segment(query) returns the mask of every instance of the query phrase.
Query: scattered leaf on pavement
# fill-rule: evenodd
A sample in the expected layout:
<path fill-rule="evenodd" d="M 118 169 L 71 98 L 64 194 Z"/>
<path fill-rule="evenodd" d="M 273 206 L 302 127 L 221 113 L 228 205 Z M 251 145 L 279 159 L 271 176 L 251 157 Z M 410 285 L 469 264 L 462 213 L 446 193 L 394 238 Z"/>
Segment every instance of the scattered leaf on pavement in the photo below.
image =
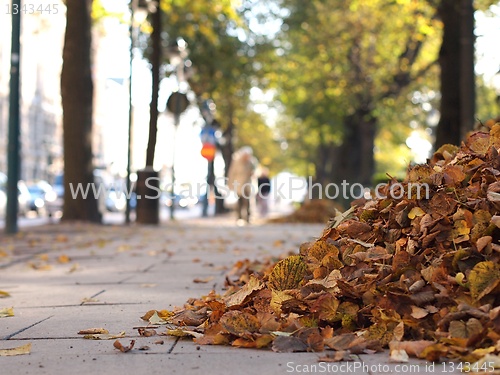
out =
<path fill-rule="evenodd" d="M 6 349 L 0 349 L 0 356 L 15 356 L 19 355 L 30 354 L 31 352 L 31 343 L 29 343 L 18 347 Z"/>
<path fill-rule="evenodd" d="M 0 298 L 3 298 L 10 297 L 10 294 L 8 292 L 0 290 Z"/>
<path fill-rule="evenodd" d="M 13 307 L 9 307 L 11 308 L 4 308 L 0 309 L 0 318 L 9 317 L 10 317 L 14 316 L 14 312 Z"/>
<path fill-rule="evenodd" d="M 136 340 L 131 340 L 129 346 L 123 346 L 120 342 L 119 340 L 116 340 L 113 345 L 114 347 L 124 353 L 128 352 L 129 351 L 134 347 L 135 341 Z"/>

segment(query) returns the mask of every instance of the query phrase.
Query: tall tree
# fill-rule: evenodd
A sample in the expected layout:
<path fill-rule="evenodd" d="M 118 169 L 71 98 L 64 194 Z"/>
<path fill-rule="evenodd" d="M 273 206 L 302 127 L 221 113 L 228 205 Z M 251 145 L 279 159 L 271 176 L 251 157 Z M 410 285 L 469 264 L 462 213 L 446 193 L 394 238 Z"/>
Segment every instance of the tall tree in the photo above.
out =
<path fill-rule="evenodd" d="M 473 0 L 440 0 L 436 5 L 437 13 L 443 24 L 443 33 L 442 42 L 439 54 L 439 63 L 441 70 L 441 102 L 440 107 L 441 117 L 436 131 L 435 148 L 447 143 L 459 145 L 466 133 L 472 129 L 474 123 L 475 109 L 475 85 L 474 62 L 474 15 Z"/>
<path fill-rule="evenodd" d="M 323 183 L 346 181 L 350 183 L 359 182 L 365 185 L 371 184 L 374 171 L 374 142 L 379 124 L 380 109 L 407 91 L 412 83 L 426 75 L 435 64 L 437 54 L 434 9 L 427 4 L 407 1 L 390 2 L 378 0 L 369 2 L 357 0 L 344 1 L 332 0 L 303 2 L 295 0 L 282 0 L 283 4 L 289 11 L 279 36 L 278 55 L 273 69 L 274 80 L 273 84 L 291 117 L 300 120 L 297 126 L 310 136 L 302 138 L 316 148 L 316 155 L 312 154 L 317 180 Z M 387 22 L 388 18 L 395 22 Z"/>
<path fill-rule="evenodd" d="M 151 41 L 151 53 L 150 57 L 152 80 L 152 96 L 150 104 L 149 134 L 147 147 L 146 160 L 146 167 L 153 167 L 157 139 L 158 109 L 158 100 L 160 81 L 160 73 L 162 53 L 162 40 L 161 36 L 162 18 L 162 13 L 160 9 L 161 1 L 158 0 L 158 4 L 151 16 L 151 24 L 152 28 Z"/>
<path fill-rule="evenodd" d="M 85 198 L 80 195 L 73 197 L 70 183 L 75 188 L 79 183 L 85 188 L 94 182 L 93 171 L 92 134 L 93 112 L 93 84 L 91 70 L 91 0 L 66 0 L 67 18 L 63 52 L 63 63 L 61 75 L 61 92 L 63 112 L 64 179 L 65 190 L 64 195 L 63 220 L 79 220 L 95 222 L 101 222 L 101 216 L 98 210 L 97 199 L 91 193 Z"/>

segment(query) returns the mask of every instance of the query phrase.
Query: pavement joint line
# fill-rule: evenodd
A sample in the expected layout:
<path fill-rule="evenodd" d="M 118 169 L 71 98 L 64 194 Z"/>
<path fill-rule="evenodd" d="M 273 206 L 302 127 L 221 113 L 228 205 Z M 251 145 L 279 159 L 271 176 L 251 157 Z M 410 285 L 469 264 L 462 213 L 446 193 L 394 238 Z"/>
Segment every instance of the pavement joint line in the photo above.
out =
<path fill-rule="evenodd" d="M 47 320 L 53 317 L 53 315 L 51 315 L 46 318 L 32 324 L 13 333 L 9 335 L 3 337 L 2 340 L 9 340 L 16 335 L 25 331 Z"/>
<path fill-rule="evenodd" d="M 125 278 L 115 283 L 108 283 L 111 285 L 120 285 L 124 284 L 129 280 L 134 278 L 135 276 L 136 275 L 132 275 L 130 276 Z M 102 283 L 101 284 L 102 286 Z"/>
<path fill-rule="evenodd" d="M 127 305 L 125 306 L 134 305 L 144 305 L 144 303 L 142 302 L 115 302 L 111 303 L 99 302 L 84 302 L 78 304 L 58 305 L 36 306 L 27 306 L 17 307 L 17 309 L 35 309 L 58 308 L 68 308 L 73 307 L 94 306 L 114 306 Z"/>
<path fill-rule="evenodd" d="M 145 273 L 152 269 L 156 266 L 156 263 L 154 263 L 141 270 L 142 273 Z"/>
<path fill-rule="evenodd" d="M 100 291 L 89 297 L 89 299 L 92 299 L 101 294 L 105 292 L 106 290 L 104 289 Z M 80 304 L 80 306 L 82 306 L 86 304 L 87 303 L 86 301 L 82 301 Z"/>

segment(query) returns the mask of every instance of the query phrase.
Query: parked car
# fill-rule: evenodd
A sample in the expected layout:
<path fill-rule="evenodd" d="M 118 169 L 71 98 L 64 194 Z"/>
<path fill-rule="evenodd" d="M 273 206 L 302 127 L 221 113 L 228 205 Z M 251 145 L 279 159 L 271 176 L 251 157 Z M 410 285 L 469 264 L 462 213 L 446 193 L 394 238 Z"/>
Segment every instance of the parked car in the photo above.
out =
<path fill-rule="evenodd" d="M 176 194 L 172 196 L 172 192 L 166 192 L 161 195 L 160 200 L 161 204 L 170 207 L 174 204 L 174 207 L 183 208 L 189 208 L 195 206 L 199 201 L 198 197 L 190 196 L 186 194 Z"/>
<path fill-rule="evenodd" d="M 24 215 L 29 211 L 30 195 L 26 185 L 24 181 L 20 180 L 19 179 L 18 184 L 18 211 L 19 215 Z M 4 173 L 0 172 L 0 217 L 4 218 L 5 216 L 7 200 L 7 177 Z"/>
<path fill-rule="evenodd" d="M 115 188 L 111 187 L 108 191 L 105 204 L 106 204 L 106 209 L 111 212 L 124 212 L 126 208 L 126 197 L 125 192 L 117 192 Z"/>
<path fill-rule="evenodd" d="M 36 183 L 28 185 L 28 190 L 30 194 L 30 198 L 29 209 L 37 213 L 38 215 L 45 214 L 49 216 L 53 216 L 58 209 L 56 202 L 57 198 L 57 194 L 56 193 L 50 184 L 45 181 L 40 181 Z"/>

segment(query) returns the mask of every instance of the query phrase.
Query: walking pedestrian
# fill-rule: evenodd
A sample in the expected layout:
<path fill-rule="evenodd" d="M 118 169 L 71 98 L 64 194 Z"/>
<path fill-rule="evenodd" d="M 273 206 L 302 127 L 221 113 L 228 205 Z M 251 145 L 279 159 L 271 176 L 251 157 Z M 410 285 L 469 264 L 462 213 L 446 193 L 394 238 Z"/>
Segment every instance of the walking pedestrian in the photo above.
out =
<path fill-rule="evenodd" d="M 255 160 L 253 156 L 253 151 L 251 147 L 245 146 L 238 150 L 234 155 L 228 173 L 228 187 L 238 196 L 237 207 L 237 217 L 239 225 L 250 222 L 250 201 L 252 193 L 252 179 L 255 169 Z"/>

